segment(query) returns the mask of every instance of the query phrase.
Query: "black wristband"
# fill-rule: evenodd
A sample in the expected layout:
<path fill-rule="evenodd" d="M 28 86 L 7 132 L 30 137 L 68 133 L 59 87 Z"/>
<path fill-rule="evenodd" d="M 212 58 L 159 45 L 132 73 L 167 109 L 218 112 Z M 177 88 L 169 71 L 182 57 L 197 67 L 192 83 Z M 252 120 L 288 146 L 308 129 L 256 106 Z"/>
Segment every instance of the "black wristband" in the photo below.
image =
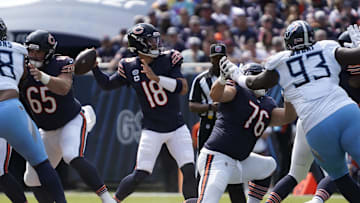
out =
<path fill-rule="evenodd" d="M 212 110 L 212 104 L 208 104 L 208 111 Z"/>

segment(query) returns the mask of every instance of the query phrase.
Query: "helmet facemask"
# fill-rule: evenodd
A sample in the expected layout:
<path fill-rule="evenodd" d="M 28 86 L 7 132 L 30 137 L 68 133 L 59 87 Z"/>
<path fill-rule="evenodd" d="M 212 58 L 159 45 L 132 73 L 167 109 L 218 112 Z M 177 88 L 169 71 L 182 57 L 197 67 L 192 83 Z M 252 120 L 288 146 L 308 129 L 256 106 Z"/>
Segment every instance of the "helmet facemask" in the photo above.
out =
<path fill-rule="evenodd" d="M 143 41 L 145 47 L 147 47 L 147 53 L 140 51 L 138 52 L 144 55 L 149 56 L 153 58 L 155 58 L 159 56 L 160 52 L 159 45 L 160 47 L 160 33 L 158 32 L 154 32 L 153 35 L 145 39 L 144 42 Z"/>
<path fill-rule="evenodd" d="M 7 39 L 7 28 L 4 21 L 0 18 L 0 40 L 3 41 Z"/>

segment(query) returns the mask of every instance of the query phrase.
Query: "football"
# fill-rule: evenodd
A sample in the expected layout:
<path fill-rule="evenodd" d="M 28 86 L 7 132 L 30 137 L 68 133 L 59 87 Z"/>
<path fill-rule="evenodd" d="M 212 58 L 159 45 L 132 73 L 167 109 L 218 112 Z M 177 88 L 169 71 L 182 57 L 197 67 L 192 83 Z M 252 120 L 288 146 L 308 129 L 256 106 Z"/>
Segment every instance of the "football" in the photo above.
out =
<path fill-rule="evenodd" d="M 75 74 L 77 75 L 81 75 L 86 73 L 90 71 L 93 67 L 96 62 L 96 60 L 97 54 L 95 49 L 93 48 L 91 49 L 86 49 L 80 52 L 75 59 L 74 63 L 75 67 Z"/>

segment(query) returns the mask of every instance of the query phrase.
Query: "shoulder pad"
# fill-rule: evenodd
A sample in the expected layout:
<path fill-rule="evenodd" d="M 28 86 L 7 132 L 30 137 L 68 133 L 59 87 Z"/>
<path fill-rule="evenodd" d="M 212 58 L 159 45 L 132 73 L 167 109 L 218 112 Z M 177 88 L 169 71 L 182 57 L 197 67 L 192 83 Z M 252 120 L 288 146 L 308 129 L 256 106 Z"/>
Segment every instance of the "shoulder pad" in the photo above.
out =
<path fill-rule="evenodd" d="M 290 56 L 291 52 L 292 51 L 284 51 L 280 52 L 268 58 L 265 64 L 265 69 L 269 70 L 273 70 L 276 69 L 276 68 L 283 60 L 288 58 Z"/>
<path fill-rule="evenodd" d="M 328 49 L 333 48 L 340 47 L 340 44 L 337 42 L 333 40 L 323 40 L 318 42 L 317 43 L 324 49 Z"/>
<path fill-rule="evenodd" d="M 28 55 L 28 52 L 26 48 L 22 45 L 18 43 L 14 42 L 10 42 L 12 45 L 13 49 L 14 49 L 20 53 L 24 55 Z"/>
<path fill-rule="evenodd" d="M 180 52 L 176 50 L 172 49 L 173 50 L 170 50 L 168 54 L 170 55 L 170 58 L 172 66 L 173 67 L 179 64 L 181 65 L 181 64 L 183 60 L 183 58 Z"/>
<path fill-rule="evenodd" d="M 61 70 L 62 73 L 70 73 L 74 72 L 75 69 L 74 64 L 74 60 L 71 58 L 67 56 L 56 55 L 56 61 L 57 61 L 62 65 Z"/>

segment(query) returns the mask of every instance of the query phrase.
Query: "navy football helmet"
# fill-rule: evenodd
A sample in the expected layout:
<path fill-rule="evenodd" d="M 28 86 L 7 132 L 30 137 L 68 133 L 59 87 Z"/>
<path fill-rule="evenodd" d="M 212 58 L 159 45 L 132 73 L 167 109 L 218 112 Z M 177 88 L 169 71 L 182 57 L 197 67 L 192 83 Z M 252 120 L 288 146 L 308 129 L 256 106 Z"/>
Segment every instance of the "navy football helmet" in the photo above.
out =
<path fill-rule="evenodd" d="M 127 34 L 129 47 L 128 48 L 131 52 L 138 53 L 155 58 L 156 57 L 160 54 L 159 46 L 160 40 L 160 33 L 153 25 L 146 23 L 140 23 L 133 26 L 133 27 L 129 29 Z"/>
<path fill-rule="evenodd" d="M 262 65 L 261 65 L 257 63 L 249 63 L 245 65 L 244 65 L 243 69 L 244 75 L 257 75 L 266 70 L 265 69 Z"/>
<path fill-rule="evenodd" d="M 304 49 L 311 46 L 315 43 L 314 36 L 314 31 L 310 25 L 305 21 L 299 20 L 292 22 L 287 28 L 284 34 L 284 39 L 286 47 L 289 50 L 299 50 Z"/>
<path fill-rule="evenodd" d="M 7 36 L 7 28 L 5 23 L 1 17 L 0 19 L 0 40 L 2 41 L 6 40 Z"/>
<path fill-rule="evenodd" d="M 257 75 L 265 71 L 265 68 L 261 65 L 257 63 L 249 63 L 244 66 L 243 65 L 243 69 L 244 75 Z M 257 97 L 260 97 L 265 95 L 267 91 L 266 89 L 260 89 L 256 90 L 253 90 L 253 91 Z"/>
<path fill-rule="evenodd" d="M 40 61 L 37 61 L 38 65 L 34 64 L 36 67 L 40 67 L 44 64 L 41 63 L 47 64 L 55 52 L 55 50 L 57 46 L 57 42 L 53 35 L 48 32 L 49 31 L 41 30 L 37 30 L 35 31 L 30 33 L 26 38 L 25 42 L 25 46 L 30 52 L 31 50 L 44 51 L 45 53 L 44 60 L 39 62 Z M 30 57 L 30 62 L 31 64 L 32 60 Z"/>

